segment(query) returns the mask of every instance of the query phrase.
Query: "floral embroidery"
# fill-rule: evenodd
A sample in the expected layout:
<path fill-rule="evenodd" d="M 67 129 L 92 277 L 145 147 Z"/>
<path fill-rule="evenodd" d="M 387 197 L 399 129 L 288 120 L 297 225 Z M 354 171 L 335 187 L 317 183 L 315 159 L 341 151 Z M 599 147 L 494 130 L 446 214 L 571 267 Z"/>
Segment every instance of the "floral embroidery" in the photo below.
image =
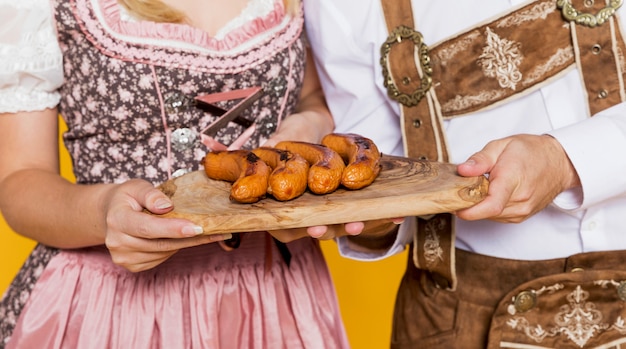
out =
<path fill-rule="evenodd" d="M 482 91 L 475 95 L 465 96 L 457 95 L 452 99 L 448 101 L 442 105 L 442 112 L 452 114 L 457 111 L 471 109 L 472 107 L 482 105 L 483 103 L 503 98 L 506 94 L 501 90 L 492 90 L 490 91 Z"/>
<path fill-rule="evenodd" d="M 437 52 L 437 57 L 440 64 L 444 67 L 448 63 L 453 60 L 456 55 L 463 52 L 467 50 L 472 43 L 475 38 L 480 35 L 479 31 L 477 30 L 469 33 L 455 44 L 451 46 L 441 50 Z"/>
<path fill-rule="evenodd" d="M 588 340 L 593 337 L 595 333 L 607 329 L 608 325 L 601 323 L 603 319 L 602 313 L 596 309 L 595 304 L 586 302 L 589 296 L 589 292 L 585 291 L 578 285 L 576 290 L 567 296 L 569 303 L 561 308 L 561 312 L 556 315 L 555 320 L 556 324 L 560 327 L 559 331 L 567 336 L 571 340 L 582 348 Z"/>
<path fill-rule="evenodd" d="M 537 19 L 546 19 L 546 17 L 557 9 L 556 4 L 556 0 L 551 2 L 543 2 L 536 5 L 509 18 L 498 23 L 498 27 L 518 26 L 525 22 L 533 21 Z"/>
<path fill-rule="evenodd" d="M 522 80 L 522 74 L 518 68 L 522 61 L 522 57 L 520 48 L 521 44 L 517 43 L 501 38 L 489 28 L 486 29 L 487 41 L 487 46 L 483 48 L 483 52 L 479 57 L 478 63 L 482 68 L 485 75 L 489 77 L 496 78 L 502 88 L 516 89 L 516 84 Z"/>
<path fill-rule="evenodd" d="M 435 217 L 427 221 L 425 227 L 424 257 L 426 261 L 426 268 L 431 269 L 440 262 L 443 261 L 443 250 L 440 245 L 440 239 L 439 235 L 436 231 L 441 231 L 446 223 L 445 220 L 435 216 Z"/>
<path fill-rule="evenodd" d="M 574 53 L 572 49 L 566 48 L 561 48 L 552 56 L 549 59 L 545 64 L 538 65 L 533 70 L 528 73 L 524 82 L 525 85 L 531 85 L 537 81 L 542 79 L 546 76 L 549 71 L 558 69 L 557 67 L 569 65 L 572 60 L 574 60 Z"/>
<path fill-rule="evenodd" d="M 544 328 L 541 324 L 533 325 L 526 318 L 519 316 L 513 317 L 506 322 L 511 328 L 522 332 L 537 343 L 541 343 L 546 337 L 555 337 L 560 335 L 564 336 L 578 346 L 582 348 L 586 345 L 588 341 L 598 334 L 607 331 L 614 330 L 622 334 L 626 334 L 626 323 L 620 315 L 612 325 L 604 321 L 604 317 L 602 313 L 593 302 L 588 301 L 590 294 L 579 285 L 566 296 L 567 303 L 560 307 L 560 311 L 553 318 L 555 325 L 549 328 Z M 605 287 L 606 283 L 600 286 Z"/>

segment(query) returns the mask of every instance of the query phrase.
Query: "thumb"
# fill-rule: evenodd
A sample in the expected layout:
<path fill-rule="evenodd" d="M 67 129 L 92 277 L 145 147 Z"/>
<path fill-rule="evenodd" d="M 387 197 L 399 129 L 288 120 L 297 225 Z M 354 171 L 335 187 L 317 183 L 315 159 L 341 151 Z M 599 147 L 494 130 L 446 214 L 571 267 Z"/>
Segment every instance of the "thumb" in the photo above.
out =
<path fill-rule="evenodd" d="M 506 143 L 502 141 L 494 141 L 487 144 L 483 149 L 469 157 L 465 162 L 457 165 L 457 171 L 461 176 L 472 177 L 483 175 L 489 173 L 493 168 L 496 163 L 499 156 L 505 147 Z"/>
<path fill-rule="evenodd" d="M 154 213 L 160 214 L 168 212 L 173 209 L 173 204 L 170 198 L 158 189 L 154 189 L 147 194 L 146 199 L 146 209 Z"/>

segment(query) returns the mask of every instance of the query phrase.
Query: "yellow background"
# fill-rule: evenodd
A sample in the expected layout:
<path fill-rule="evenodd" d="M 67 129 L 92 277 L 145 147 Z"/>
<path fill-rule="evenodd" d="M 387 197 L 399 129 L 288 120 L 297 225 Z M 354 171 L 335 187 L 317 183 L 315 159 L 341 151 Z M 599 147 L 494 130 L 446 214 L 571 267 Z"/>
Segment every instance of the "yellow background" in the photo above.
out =
<path fill-rule="evenodd" d="M 406 252 L 382 261 L 372 262 L 360 262 L 346 259 L 339 256 L 334 241 L 324 241 L 321 246 L 327 258 L 337 291 L 342 314 L 351 345 L 355 349 L 369 349 L 388 348 L 391 329 L 391 319 L 396 290 L 405 267 L 406 259 Z M 33 247 L 35 243 L 14 233 L 0 215 L 0 294 L 6 289 Z M 70 161 L 67 153 L 61 144 L 62 149 L 61 158 L 61 174 L 67 178 L 73 180 Z M 60 132 L 65 131 L 62 124 Z"/>

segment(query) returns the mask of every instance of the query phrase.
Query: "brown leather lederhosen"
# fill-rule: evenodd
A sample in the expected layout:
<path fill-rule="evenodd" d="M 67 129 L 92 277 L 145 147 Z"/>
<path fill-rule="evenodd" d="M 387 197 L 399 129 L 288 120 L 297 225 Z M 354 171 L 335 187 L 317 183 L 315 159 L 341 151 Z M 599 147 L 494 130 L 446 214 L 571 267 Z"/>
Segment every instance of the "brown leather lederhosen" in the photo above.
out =
<path fill-rule="evenodd" d="M 428 47 L 415 25 L 410 0 L 381 0 L 390 34 L 381 49 L 383 73 L 390 97 L 400 102 L 405 150 L 408 156 L 438 161 L 448 161 L 443 120 L 458 117 L 504 103 L 536 90 L 574 67 L 579 69 L 587 96 L 590 115 L 626 100 L 624 55 L 626 48 L 615 12 L 623 1 L 563 0 L 545 0 L 529 1 L 505 14 L 435 45 Z M 558 280 L 519 285 L 545 274 L 537 273 L 528 275 L 518 271 L 529 266 L 524 262 L 507 261 L 507 274 L 516 275 L 502 292 L 492 292 L 489 283 L 475 283 L 473 293 L 490 293 L 491 302 L 503 300 L 499 307 L 491 303 L 489 313 L 495 315 L 471 332 L 486 340 L 487 336 L 480 328 L 487 328 L 491 321 L 490 347 L 531 348 L 526 344 L 541 348 L 590 347 L 626 337 L 626 326 L 622 329 L 618 313 L 602 313 L 609 308 L 626 307 L 626 289 L 626 275 L 602 275 L 592 272 L 563 276 Z M 441 302 L 444 292 L 468 295 L 468 290 L 459 290 L 467 281 L 467 264 L 481 266 L 473 271 L 490 274 L 492 264 L 502 261 L 455 250 L 454 224 L 450 214 L 440 214 L 433 217 L 419 218 L 409 269 L 403 282 L 404 292 L 410 292 L 410 282 L 427 277 L 440 291 L 426 291 L 423 285 L 417 288 L 422 292 L 438 294 Z M 394 343 L 406 348 L 411 339 L 434 336 L 435 340 L 415 343 L 446 346 L 445 333 L 448 326 L 452 337 L 468 331 L 438 322 L 437 317 L 447 315 L 443 309 L 426 309 L 428 301 L 414 306 L 409 299 L 416 299 L 415 295 L 403 294 L 401 288 L 394 320 Z M 564 300 L 588 294 L 594 282 L 604 283 L 603 291 L 610 291 L 613 298 L 596 290 L 590 298 L 602 294 L 602 301 L 609 300 L 598 314 L 612 316 L 608 322 L 553 323 L 559 314 L 542 302 L 558 299 Z M 578 337 L 567 329 L 567 325 L 589 326 L 588 330 L 578 330 Z M 515 308 L 524 308 L 525 301 L 533 303 L 531 310 L 520 311 Z M 463 347 L 480 348 L 485 346 L 471 341 Z M 601 308 L 598 302 L 585 302 L 579 305 Z M 560 283 L 571 279 L 579 280 L 562 287 Z M 565 273 L 566 269 L 553 268 L 551 273 Z M 537 262 L 533 270 L 542 270 L 541 264 Z M 519 298 L 504 296 L 510 291 Z M 606 252 L 601 258 L 614 258 Z M 562 259 L 555 264 L 568 265 Z M 598 333 L 603 333 L 602 340 L 597 339 Z M 615 268 L 622 265 L 615 263 L 609 266 Z"/>

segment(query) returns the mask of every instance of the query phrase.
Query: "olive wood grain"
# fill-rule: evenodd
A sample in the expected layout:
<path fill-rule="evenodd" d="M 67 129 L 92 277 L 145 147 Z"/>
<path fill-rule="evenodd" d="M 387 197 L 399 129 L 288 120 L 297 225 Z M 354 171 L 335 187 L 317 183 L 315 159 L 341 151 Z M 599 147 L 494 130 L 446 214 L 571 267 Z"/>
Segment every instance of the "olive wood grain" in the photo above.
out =
<path fill-rule="evenodd" d="M 192 172 L 164 183 L 159 187 L 174 201 L 174 211 L 161 216 L 185 218 L 203 227 L 206 234 L 261 231 L 322 225 L 387 218 L 423 215 L 455 211 L 476 204 L 486 196 L 488 185 L 486 177 L 462 177 L 456 174 L 456 165 L 383 155 L 381 162 L 382 169 L 376 180 L 368 187 L 357 190 L 349 190 L 341 188 L 330 194 L 316 195 L 308 191 L 298 198 L 284 202 L 278 201 L 269 196 L 254 204 L 243 204 L 231 202 L 229 198 L 231 184 L 227 182 L 210 180 L 203 171 Z"/>

